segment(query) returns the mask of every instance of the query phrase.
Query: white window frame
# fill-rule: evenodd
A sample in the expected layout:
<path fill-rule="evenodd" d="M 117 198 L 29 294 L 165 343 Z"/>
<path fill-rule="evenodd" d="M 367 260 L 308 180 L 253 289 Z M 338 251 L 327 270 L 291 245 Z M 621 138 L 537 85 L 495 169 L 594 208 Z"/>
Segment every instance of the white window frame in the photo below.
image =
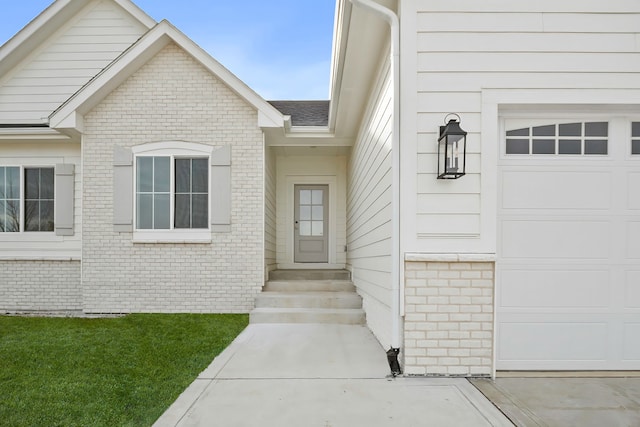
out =
<path fill-rule="evenodd" d="M 211 146 L 180 141 L 149 143 L 132 147 L 133 161 L 133 243 L 211 243 L 211 202 L 212 190 L 209 185 L 207 204 L 208 209 L 207 228 L 191 229 L 174 229 L 175 191 L 175 158 L 206 158 L 209 165 L 212 150 Z M 151 157 L 154 156 L 170 157 L 170 229 L 137 229 L 137 206 L 136 199 L 137 177 L 137 157 Z M 209 179 L 211 171 L 209 170 Z"/>
<path fill-rule="evenodd" d="M 55 164 L 43 163 L 28 163 L 15 158 L 14 160 L 3 160 L 0 167 L 15 167 L 19 168 L 19 207 L 20 211 L 19 226 L 19 230 L 15 232 L 0 232 L 0 241 L 63 241 L 62 237 L 56 235 L 55 226 L 56 222 L 55 205 L 57 202 L 57 195 L 55 181 Z M 54 169 L 54 229 L 51 231 L 29 231 L 25 230 L 25 220 L 24 216 L 25 212 L 25 169 L 32 169 L 35 168 Z"/>

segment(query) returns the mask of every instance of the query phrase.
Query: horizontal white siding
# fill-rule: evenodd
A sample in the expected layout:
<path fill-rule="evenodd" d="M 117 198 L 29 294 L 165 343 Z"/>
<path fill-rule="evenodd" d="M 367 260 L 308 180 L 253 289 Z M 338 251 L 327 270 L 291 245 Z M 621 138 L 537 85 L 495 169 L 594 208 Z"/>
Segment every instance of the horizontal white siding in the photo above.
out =
<path fill-rule="evenodd" d="M 393 96 L 390 74 L 390 65 L 388 56 L 372 89 L 368 108 L 350 158 L 347 203 L 347 229 L 348 263 L 355 284 L 359 293 L 362 297 L 369 327 L 383 345 L 391 344 L 391 237 L 392 233 L 391 148 Z"/>
<path fill-rule="evenodd" d="M 633 0 L 617 0 L 605 2 L 593 0 L 518 2 L 499 0 L 495 2 L 420 0 L 416 8 L 417 64 L 417 171 L 416 236 L 424 238 L 466 238 L 475 239 L 482 234 L 481 208 L 482 204 L 480 151 L 482 106 L 482 91 L 486 89 L 596 89 L 604 91 L 611 89 L 637 88 L 640 84 L 640 36 L 640 2 Z M 443 124 L 444 117 L 451 112 L 461 114 L 462 128 L 468 131 L 467 176 L 452 182 L 436 181 L 438 127 Z"/>
<path fill-rule="evenodd" d="M 612 1 L 594 0 L 566 0 L 562 1 L 550 0 L 529 1 L 495 0 L 488 2 L 479 2 L 475 0 L 460 0 L 453 2 L 446 0 L 417 0 L 417 10 L 425 12 L 436 12 L 469 11 L 503 13 L 526 12 L 568 13 L 572 12 L 597 13 L 617 13 L 640 12 L 640 4 L 635 0 L 616 0 Z"/>
<path fill-rule="evenodd" d="M 9 123 L 40 122 L 65 101 L 83 85 L 111 62 L 143 34 L 146 28 L 113 2 L 104 2 L 92 3 L 71 21 L 54 35 L 49 42 L 33 52 L 26 60 L 5 76 L 0 76 L 0 122 Z"/>

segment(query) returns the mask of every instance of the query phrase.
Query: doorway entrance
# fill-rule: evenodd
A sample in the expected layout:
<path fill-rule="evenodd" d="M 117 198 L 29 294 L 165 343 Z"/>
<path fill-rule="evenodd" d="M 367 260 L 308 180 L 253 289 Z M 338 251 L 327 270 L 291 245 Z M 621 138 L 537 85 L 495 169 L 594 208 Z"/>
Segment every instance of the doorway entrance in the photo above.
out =
<path fill-rule="evenodd" d="M 294 185 L 294 263 L 328 263 L 328 216 L 329 185 Z"/>

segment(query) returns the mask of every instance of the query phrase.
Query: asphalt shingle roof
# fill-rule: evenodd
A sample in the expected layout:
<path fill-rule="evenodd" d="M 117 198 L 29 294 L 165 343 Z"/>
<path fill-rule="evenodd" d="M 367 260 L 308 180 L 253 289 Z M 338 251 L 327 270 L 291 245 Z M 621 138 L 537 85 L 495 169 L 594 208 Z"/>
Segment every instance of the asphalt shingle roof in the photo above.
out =
<path fill-rule="evenodd" d="M 292 126 L 328 126 L 329 101 L 267 101 L 283 114 L 291 116 Z"/>

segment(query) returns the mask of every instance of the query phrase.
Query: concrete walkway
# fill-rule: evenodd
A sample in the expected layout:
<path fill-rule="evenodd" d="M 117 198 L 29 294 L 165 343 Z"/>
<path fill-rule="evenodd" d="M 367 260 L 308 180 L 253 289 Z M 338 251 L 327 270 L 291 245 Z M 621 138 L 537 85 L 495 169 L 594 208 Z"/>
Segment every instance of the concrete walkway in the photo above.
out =
<path fill-rule="evenodd" d="M 154 426 L 316 426 L 320 427 L 353 426 L 513 426 L 479 391 L 465 379 L 423 378 L 384 378 L 390 372 L 384 350 L 365 326 L 318 324 L 252 324 L 202 373 L 157 422 Z"/>

